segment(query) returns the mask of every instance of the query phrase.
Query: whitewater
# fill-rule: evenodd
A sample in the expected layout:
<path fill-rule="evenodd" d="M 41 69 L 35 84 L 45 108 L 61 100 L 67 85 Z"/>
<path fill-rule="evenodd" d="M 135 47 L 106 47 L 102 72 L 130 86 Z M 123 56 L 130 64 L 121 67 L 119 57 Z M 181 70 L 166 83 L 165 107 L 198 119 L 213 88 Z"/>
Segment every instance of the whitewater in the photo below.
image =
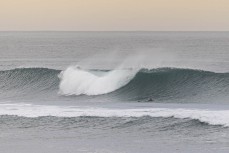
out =
<path fill-rule="evenodd" d="M 84 117 L 82 116 L 91 117 L 119 117 L 123 118 L 134 117 L 142 117 L 146 116 L 155 117 L 160 117 L 171 118 L 171 117 L 179 119 L 186 119 L 188 118 L 192 120 L 196 120 L 212 125 L 219 125 L 227 127 L 229 126 L 229 110 L 210 109 L 180 108 L 151 108 L 133 109 L 135 108 L 129 109 L 113 109 L 109 108 L 83 107 L 66 106 L 62 107 L 58 106 L 44 106 L 40 105 L 22 104 L 0 104 L 1 108 L 0 109 L 0 115 L 5 115 L 5 114 L 9 115 L 27 117 L 43 117 L 47 116 L 66 117 Z"/>
<path fill-rule="evenodd" d="M 88 95 L 96 95 L 109 93 L 118 89 L 122 87 L 128 83 L 134 77 L 137 72 L 137 70 L 113 70 L 101 76 L 96 76 L 96 75 L 81 69 L 80 70 L 80 67 L 73 68 L 75 67 L 69 67 L 59 75 L 59 76 L 61 80 L 60 85 L 60 92 L 61 94 L 70 95 L 74 94 L 75 95 L 79 95 L 83 94 Z"/>

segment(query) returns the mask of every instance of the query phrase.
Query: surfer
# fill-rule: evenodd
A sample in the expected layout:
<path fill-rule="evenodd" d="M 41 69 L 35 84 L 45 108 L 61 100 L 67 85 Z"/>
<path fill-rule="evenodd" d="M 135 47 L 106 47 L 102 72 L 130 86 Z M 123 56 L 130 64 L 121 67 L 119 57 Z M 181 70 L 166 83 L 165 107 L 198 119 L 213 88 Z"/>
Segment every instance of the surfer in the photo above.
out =
<path fill-rule="evenodd" d="M 149 102 L 155 101 L 151 98 L 150 98 L 146 101 Z"/>

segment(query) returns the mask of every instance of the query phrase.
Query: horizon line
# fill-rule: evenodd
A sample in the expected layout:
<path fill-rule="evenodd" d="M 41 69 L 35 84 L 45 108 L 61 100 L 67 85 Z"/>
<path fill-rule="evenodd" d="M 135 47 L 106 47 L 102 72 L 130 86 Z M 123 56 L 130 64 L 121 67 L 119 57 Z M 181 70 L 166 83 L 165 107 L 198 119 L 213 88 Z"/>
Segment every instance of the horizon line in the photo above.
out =
<path fill-rule="evenodd" d="M 0 30 L 0 32 L 229 32 L 229 30 L 78 30 L 80 31 L 74 30 Z"/>

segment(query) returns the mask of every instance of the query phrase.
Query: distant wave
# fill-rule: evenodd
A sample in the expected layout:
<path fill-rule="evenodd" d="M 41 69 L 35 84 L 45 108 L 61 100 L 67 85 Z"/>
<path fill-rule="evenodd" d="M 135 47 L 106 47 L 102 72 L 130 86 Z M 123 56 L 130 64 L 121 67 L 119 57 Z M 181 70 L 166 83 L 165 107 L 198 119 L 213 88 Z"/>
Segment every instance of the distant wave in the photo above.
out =
<path fill-rule="evenodd" d="M 148 100 L 160 101 L 161 100 L 181 100 L 189 102 L 196 99 L 204 101 L 208 101 L 212 99 L 228 101 L 229 95 L 229 73 L 217 73 L 198 70 L 170 68 L 161 68 L 149 70 L 145 69 L 136 70 L 134 69 L 106 70 L 85 70 L 78 68 L 69 67 L 65 71 L 43 68 L 21 68 L 12 70 L 0 71 L 0 97 L 15 97 L 19 95 L 36 95 L 45 97 L 45 95 L 56 97 L 58 96 L 58 92 L 64 96 L 74 95 L 94 96 L 111 100 L 115 99 L 127 101 Z"/>
<path fill-rule="evenodd" d="M 22 104 L 0 104 L 0 115 L 10 115 L 28 117 L 43 117 L 47 116 L 62 117 L 105 117 L 105 118 L 110 117 L 119 117 L 123 118 L 132 117 L 145 117 L 143 116 L 156 117 L 169 118 L 186 119 L 197 120 L 201 122 L 206 123 L 210 125 L 221 125 L 229 128 L 229 110 L 194 109 L 184 108 L 156 108 L 134 109 L 127 109 L 95 108 L 81 107 L 59 106 L 44 106 L 40 105 Z"/>

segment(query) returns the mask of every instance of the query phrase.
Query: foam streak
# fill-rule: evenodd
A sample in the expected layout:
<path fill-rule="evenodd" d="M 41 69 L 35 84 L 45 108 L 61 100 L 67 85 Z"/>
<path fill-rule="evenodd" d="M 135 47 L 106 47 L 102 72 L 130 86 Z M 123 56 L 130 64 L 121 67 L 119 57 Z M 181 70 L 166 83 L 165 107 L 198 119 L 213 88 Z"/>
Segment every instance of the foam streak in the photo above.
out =
<path fill-rule="evenodd" d="M 141 117 L 145 116 L 156 117 L 163 117 L 167 118 L 172 117 L 176 118 L 181 119 L 187 118 L 207 123 L 211 125 L 220 125 L 224 126 L 229 127 L 229 110 L 225 110 L 203 109 L 177 108 L 157 108 L 135 109 L 127 109 L 97 108 L 83 107 L 61 106 L 44 106 L 40 105 L 20 104 L 0 104 L 0 115 L 14 115 L 26 117 L 38 117 L 45 116 L 68 117 L 78 117 L 82 116 L 105 117 Z"/>

